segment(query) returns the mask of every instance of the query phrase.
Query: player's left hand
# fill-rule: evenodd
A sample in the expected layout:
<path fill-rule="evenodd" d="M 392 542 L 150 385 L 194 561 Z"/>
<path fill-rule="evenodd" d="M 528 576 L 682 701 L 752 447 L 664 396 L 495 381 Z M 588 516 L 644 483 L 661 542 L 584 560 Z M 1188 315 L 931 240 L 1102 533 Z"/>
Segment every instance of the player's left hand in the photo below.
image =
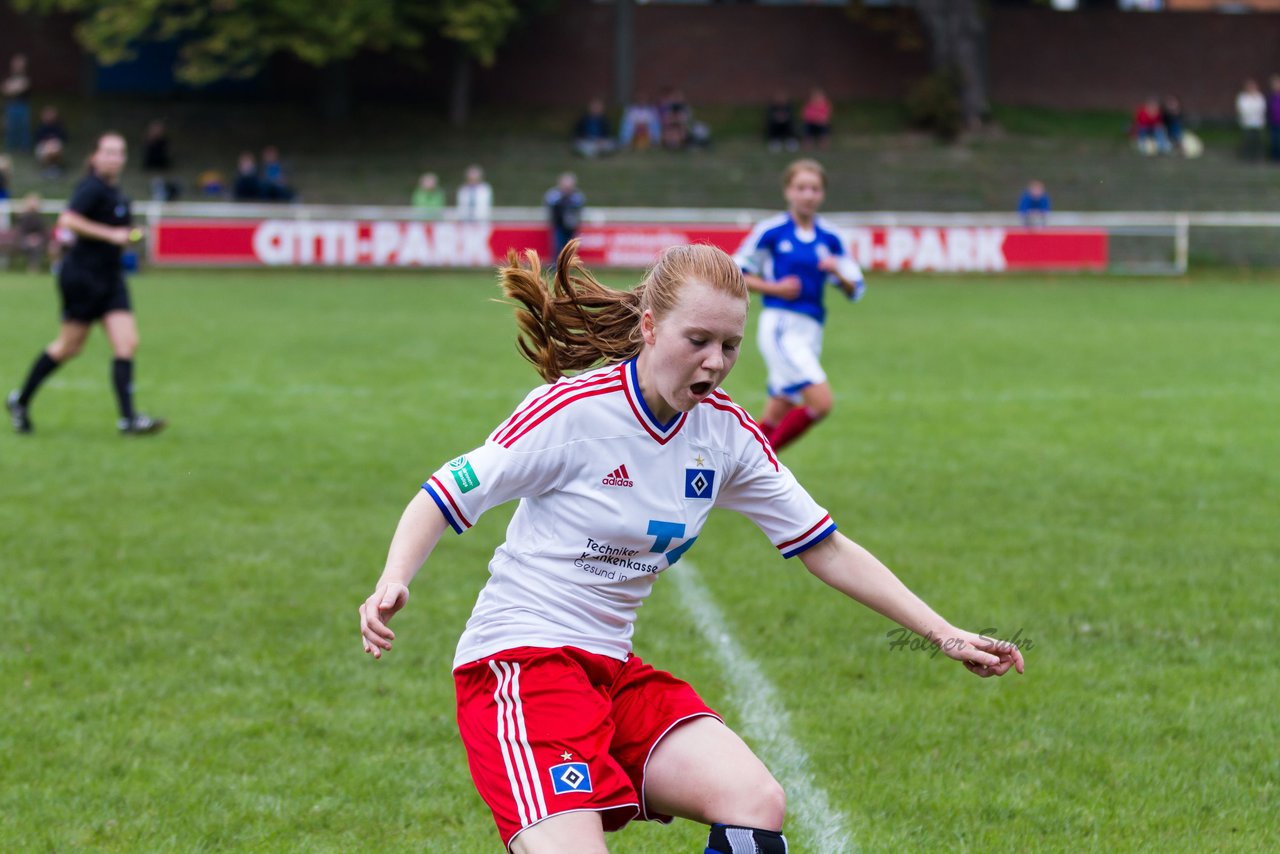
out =
<path fill-rule="evenodd" d="M 821 257 L 817 264 L 818 269 L 829 274 L 834 274 L 838 273 L 840 264 L 838 258 L 830 255 Z"/>
<path fill-rule="evenodd" d="M 981 677 L 1002 676 L 1013 667 L 1020 674 L 1024 673 L 1025 664 L 1021 652 L 1015 644 L 953 627 L 941 637 L 933 639 L 947 656 L 964 664 L 967 670 Z"/>
<path fill-rule="evenodd" d="M 361 631 L 364 651 L 379 659 L 383 651 L 391 649 L 395 634 L 386 623 L 408 602 L 409 594 L 408 586 L 395 582 L 385 582 L 379 584 L 373 594 L 368 597 L 359 609 Z"/>

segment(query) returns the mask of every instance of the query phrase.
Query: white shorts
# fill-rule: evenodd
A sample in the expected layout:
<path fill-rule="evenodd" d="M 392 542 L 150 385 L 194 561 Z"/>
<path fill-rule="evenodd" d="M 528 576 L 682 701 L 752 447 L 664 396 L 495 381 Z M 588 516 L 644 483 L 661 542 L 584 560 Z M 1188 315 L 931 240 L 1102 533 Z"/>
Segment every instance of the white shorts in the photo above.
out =
<path fill-rule="evenodd" d="M 807 315 L 778 308 L 763 308 L 758 327 L 758 345 L 767 367 L 768 375 L 768 392 L 771 397 L 785 397 L 796 403 L 801 401 L 800 392 L 807 386 L 827 382 L 827 377 L 819 361 L 823 342 L 823 324 Z"/>

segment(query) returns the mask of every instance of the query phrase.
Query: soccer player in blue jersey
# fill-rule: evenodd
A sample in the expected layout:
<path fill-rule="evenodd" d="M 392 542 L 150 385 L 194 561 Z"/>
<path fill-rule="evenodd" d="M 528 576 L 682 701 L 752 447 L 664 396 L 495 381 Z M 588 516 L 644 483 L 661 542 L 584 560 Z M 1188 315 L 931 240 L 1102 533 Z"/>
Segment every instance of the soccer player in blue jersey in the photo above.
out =
<path fill-rule="evenodd" d="M 827 285 L 834 285 L 852 302 L 862 297 L 865 287 L 861 269 L 851 256 L 846 240 L 816 215 L 825 197 L 826 180 L 824 167 L 813 159 L 795 160 L 784 172 L 783 185 L 788 211 L 760 222 L 749 234 L 735 256 L 751 290 L 763 294 L 763 306 L 756 340 L 768 368 L 768 400 L 760 422 L 775 450 L 784 448 L 830 412 L 834 400 L 820 361 L 825 316 L 824 297 Z"/>
<path fill-rule="evenodd" d="M 511 262 L 502 272 L 504 291 L 518 303 L 519 347 L 545 379 L 479 447 L 438 468 L 404 510 L 376 588 L 359 608 L 363 650 L 377 658 L 396 640 L 387 623 L 409 600 L 408 585 L 448 529 L 464 534 L 487 511 L 512 499 L 519 502 L 454 655 L 458 725 L 476 787 L 492 812 L 504 846 L 514 854 L 605 854 L 605 835 L 635 819 L 668 821 L 677 816 L 710 825 L 705 854 L 787 854 L 784 792 L 761 761 L 685 681 L 640 661 L 630 644 L 637 612 L 657 582 L 694 545 L 713 507 L 732 509 L 752 519 L 784 558 L 796 557 L 822 582 L 937 643 L 942 652 L 984 678 L 1024 668 L 1016 646 L 959 629 L 934 612 L 872 555 L 836 530 L 835 522 L 780 462 L 753 420 L 719 388 L 738 358 L 750 297 L 733 258 L 711 245 L 667 249 L 633 292 L 600 286 L 577 262 L 575 240 L 557 260 L 554 287 L 541 280 L 535 255 L 529 270 Z"/>

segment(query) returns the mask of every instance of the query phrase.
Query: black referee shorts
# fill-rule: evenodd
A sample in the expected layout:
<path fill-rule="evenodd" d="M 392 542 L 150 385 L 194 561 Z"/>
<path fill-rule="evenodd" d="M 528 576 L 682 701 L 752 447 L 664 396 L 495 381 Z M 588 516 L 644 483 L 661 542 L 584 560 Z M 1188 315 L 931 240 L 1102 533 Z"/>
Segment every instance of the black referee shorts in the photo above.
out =
<path fill-rule="evenodd" d="M 105 275 L 79 269 L 64 263 L 59 273 L 58 284 L 62 302 L 62 317 L 64 321 L 73 321 L 88 324 L 98 320 L 111 311 L 131 311 L 131 304 L 129 294 L 123 275 L 116 273 Z"/>

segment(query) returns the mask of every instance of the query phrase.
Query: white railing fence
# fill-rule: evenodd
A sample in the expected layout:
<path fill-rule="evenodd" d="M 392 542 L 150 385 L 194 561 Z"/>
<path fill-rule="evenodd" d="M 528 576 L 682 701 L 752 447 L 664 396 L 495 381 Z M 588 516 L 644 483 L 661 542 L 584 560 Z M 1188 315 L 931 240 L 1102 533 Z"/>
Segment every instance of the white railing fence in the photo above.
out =
<path fill-rule="evenodd" d="M 1112 272 L 1183 273 L 1196 261 L 1280 268 L 1280 212 L 1073 212 L 1063 211 L 1050 214 L 1048 229 L 1101 229 L 1107 232 L 1112 248 Z M 140 201 L 134 204 L 135 216 L 145 225 L 172 219 L 375 220 L 388 221 L 461 220 L 457 210 L 447 208 L 427 218 L 420 210 L 402 206 Z M 843 230 L 864 227 L 981 227 L 1020 228 L 1021 222 L 1014 213 L 980 212 L 869 211 L 826 213 L 824 219 Z M 637 223 L 673 223 L 746 227 L 777 211 L 739 208 L 673 208 L 587 207 L 583 220 L 590 225 Z M 491 222 L 527 223 L 544 221 L 546 211 L 537 207 L 500 207 L 492 210 Z M 21 199 L 0 201 L 0 227 L 7 227 L 20 207 Z M 40 212 L 54 216 L 65 207 L 65 200 L 42 200 Z"/>

